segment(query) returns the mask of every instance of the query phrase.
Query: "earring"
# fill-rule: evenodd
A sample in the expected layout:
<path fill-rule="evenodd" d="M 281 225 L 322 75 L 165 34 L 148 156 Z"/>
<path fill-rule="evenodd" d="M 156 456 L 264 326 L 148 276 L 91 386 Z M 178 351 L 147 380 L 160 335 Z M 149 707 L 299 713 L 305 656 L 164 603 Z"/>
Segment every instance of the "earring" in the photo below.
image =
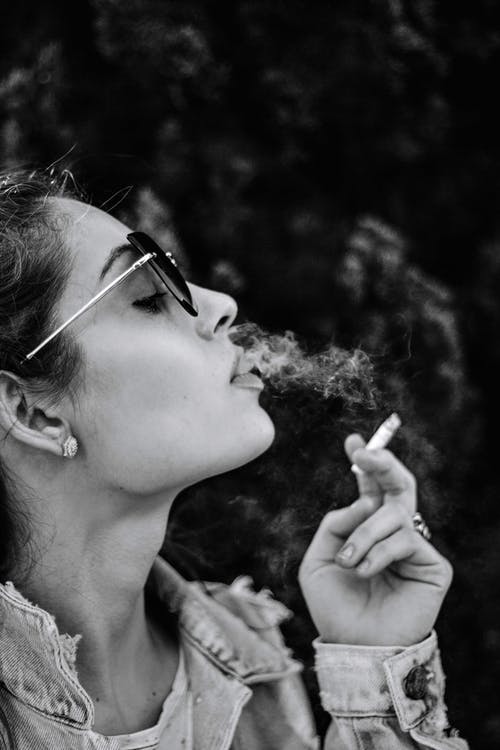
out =
<path fill-rule="evenodd" d="M 78 442 L 75 437 L 71 435 L 66 438 L 63 444 L 62 449 L 63 447 L 63 457 L 73 459 L 78 451 Z"/>

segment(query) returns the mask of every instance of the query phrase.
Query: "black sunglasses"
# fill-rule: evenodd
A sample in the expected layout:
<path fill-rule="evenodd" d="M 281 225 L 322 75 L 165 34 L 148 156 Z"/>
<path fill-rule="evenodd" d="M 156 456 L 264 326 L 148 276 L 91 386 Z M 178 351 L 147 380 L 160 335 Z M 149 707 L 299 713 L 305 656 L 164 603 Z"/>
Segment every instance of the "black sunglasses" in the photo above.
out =
<path fill-rule="evenodd" d="M 164 250 L 152 239 L 146 234 L 142 232 L 132 232 L 127 235 L 127 240 L 144 256 L 151 253 L 155 258 L 149 260 L 148 264 L 155 272 L 160 279 L 182 306 L 191 316 L 198 316 L 198 310 L 190 292 L 189 287 L 177 267 L 177 263 L 171 253 Z"/>
<path fill-rule="evenodd" d="M 175 260 L 171 253 L 165 251 L 144 232 L 134 232 L 127 235 L 127 239 L 134 248 L 139 251 L 142 257 L 134 263 L 85 304 L 40 343 L 35 348 L 22 358 L 21 365 L 35 357 L 41 350 L 75 320 L 96 304 L 106 295 L 142 266 L 148 264 L 167 288 L 187 312 L 194 317 L 198 315 L 198 309 L 193 299 L 188 286 L 178 268 Z"/>

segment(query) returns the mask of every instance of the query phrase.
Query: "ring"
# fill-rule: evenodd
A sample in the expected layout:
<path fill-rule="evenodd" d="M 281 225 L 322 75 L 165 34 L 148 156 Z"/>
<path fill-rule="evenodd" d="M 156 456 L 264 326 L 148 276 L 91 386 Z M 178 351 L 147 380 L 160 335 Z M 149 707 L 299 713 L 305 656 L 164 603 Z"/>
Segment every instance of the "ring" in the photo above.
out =
<path fill-rule="evenodd" d="M 414 529 L 427 541 L 431 539 L 431 533 L 429 528 L 420 513 L 416 512 L 412 517 L 412 521 Z"/>

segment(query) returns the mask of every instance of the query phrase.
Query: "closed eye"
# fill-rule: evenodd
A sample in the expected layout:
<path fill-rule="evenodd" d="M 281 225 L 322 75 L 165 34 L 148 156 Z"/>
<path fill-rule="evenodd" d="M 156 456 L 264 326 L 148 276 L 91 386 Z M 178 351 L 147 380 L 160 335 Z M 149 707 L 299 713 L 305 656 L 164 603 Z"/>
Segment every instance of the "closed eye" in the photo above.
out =
<path fill-rule="evenodd" d="M 137 300 L 133 302 L 133 306 L 143 309 L 147 312 L 151 314 L 155 314 L 159 313 L 163 311 L 165 307 L 165 303 L 162 303 L 163 298 L 168 296 L 166 292 L 161 293 L 157 292 L 157 293 L 141 299 Z"/>

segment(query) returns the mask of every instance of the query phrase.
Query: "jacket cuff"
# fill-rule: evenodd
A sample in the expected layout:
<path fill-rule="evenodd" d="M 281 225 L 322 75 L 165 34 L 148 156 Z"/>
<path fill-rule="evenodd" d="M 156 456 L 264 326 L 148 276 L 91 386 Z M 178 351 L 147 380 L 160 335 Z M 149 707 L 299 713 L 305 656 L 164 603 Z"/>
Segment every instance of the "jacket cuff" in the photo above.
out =
<path fill-rule="evenodd" d="M 397 716 L 401 728 L 407 731 L 417 726 L 433 734 L 444 731 L 448 725 L 445 706 L 443 700 L 444 680 L 435 631 L 423 641 L 410 647 L 379 647 L 324 643 L 318 637 L 313 643 L 316 653 L 316 668 L 323 708 L 336 716 L 354 717 L 373 716 Z"/>

